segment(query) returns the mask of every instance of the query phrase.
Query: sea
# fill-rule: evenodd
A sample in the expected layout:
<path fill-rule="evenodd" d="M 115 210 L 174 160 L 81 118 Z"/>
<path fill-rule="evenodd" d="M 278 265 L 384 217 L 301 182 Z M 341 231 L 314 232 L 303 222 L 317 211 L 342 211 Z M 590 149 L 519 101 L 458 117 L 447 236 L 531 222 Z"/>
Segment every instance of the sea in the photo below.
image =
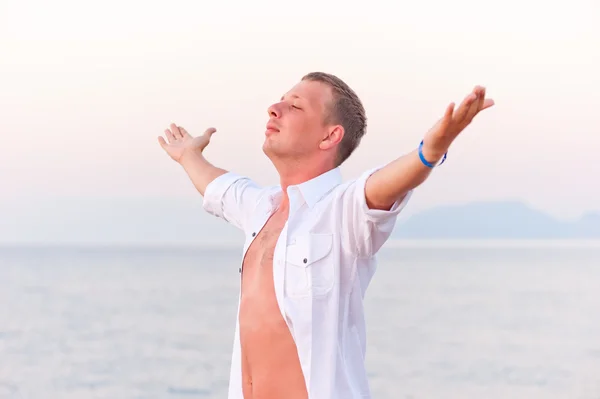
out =
<path fill-rule="evenodd" d="M 379 267 L 365 297 L 368 331 L 367 366 L 373 399 L 501 399 L 600 399 L 600 242 L 427 242 L 391 242 L 379 252 Z M 30 399 L 145 398 L 226 399 L 240 277 L 241 247 L 165 246 L 89 246 L 5 246 L 0 248 L 0 399 Z"/>

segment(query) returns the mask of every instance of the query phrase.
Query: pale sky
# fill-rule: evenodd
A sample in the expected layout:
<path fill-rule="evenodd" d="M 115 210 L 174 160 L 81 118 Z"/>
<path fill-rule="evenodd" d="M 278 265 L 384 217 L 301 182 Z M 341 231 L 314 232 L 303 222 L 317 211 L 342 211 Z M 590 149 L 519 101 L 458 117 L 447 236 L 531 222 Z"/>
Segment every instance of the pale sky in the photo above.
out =
<path fill-rule="evenodd" d="M 366 169 L 387 162 L 415 148 L 426 131 L 441 116 L 448 102 L 461 100 L 477 84 L 485 85 L 496 106 L 480 115 L 451 148 L 447 161 L 412 197 L 411 212 L 441 204 L 493 199 L 518 199 L 560 218 L 573 218 L 588 210 L 600 210 L 600 4 L 595 0 L 550 3 L 546 1 L 507 0 L 498 2 L 425 0 L 405 2 L 370 1 L 354 4 L 338 1 L 162 1 L 156 5 L 138 0 L 78 1 L 0 0 L 0 200 L 16 202 L 26 199 L 42 202 L 49 197 L 117 198 L 188 197 L 194 194 L 186 175 L 161 149 L 156 139 L 171 121 L 184 126 L 194 135 L 213 125 L 218 131 L 205 154 L 215 165 L 251 176 L 263 184 L 277 183 L 277 176 L 261 149 L 268 107 L 310 70 L 334 73 L 352 86 L 363 100 L 369 120 L 368 132 L 360 148 L 342 169 L 346 178 L 353 178 Z"/>

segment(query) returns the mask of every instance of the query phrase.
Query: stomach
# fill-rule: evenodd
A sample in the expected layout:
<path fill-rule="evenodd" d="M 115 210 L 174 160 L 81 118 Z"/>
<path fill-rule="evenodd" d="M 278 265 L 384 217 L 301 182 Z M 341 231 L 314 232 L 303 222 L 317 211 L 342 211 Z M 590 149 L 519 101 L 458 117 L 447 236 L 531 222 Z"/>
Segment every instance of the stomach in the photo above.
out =
<path fill-rule="evenodd" d="M 296 345 L 289 329 L 281 314 L 273 294 L 273 304 L 260 303 L 263 301 L 254 301 L 249 298 L 245 298 L 240 305 L 240 336 L 242 356 L 242 379 L 244 386 L 244 399 L 278 399 L 282 398 L 293 399 L 307 399 L 308 395 L 304 378 L 299 359 Z"/>

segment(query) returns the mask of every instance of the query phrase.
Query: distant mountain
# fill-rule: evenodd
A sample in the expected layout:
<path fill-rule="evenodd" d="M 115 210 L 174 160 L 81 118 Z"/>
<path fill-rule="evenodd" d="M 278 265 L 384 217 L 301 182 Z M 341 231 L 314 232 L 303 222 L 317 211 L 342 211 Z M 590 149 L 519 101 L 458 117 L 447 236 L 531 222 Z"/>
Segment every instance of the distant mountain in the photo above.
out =
<path fill-rule="evenodd" d="M 59 244 L 128 245 L 132 244 L 151 245 L 240 245 L 244 242 L 242 232 L 204 211 L 201 197 L 194 197 L 178 199 L 159 198 L 149 199 L 60 199 L 41 202 L 0 204 L 0 243 L 44 244 Z M 560 221 L 518 202 L 486 202 L 454 206 L 442 206 L 418 213 L 406 219 L 400 218 L 392 237 L 398 239 L 537 239 L 600 238 L 600 213 L 589 213 L 576 222 Z"/>
<path fill-rule="evenodd" d="M 404 221 L 399 221 L 393 234 L 393 238 L 428 239 L 574 239 L 585 239 L 600 238 L 600 213 L 588 213 L 578 220 L 573 222 L 561 221 L 519 202 L 481 202 L 452 206 L 440 206 L 417 214 Z"/>

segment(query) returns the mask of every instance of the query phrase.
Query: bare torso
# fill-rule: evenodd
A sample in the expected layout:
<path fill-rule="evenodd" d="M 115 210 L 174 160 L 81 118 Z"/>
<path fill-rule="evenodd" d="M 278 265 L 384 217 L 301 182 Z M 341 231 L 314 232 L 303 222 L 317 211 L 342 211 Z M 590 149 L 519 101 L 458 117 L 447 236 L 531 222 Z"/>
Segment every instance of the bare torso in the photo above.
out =
<path fill-rule="evenodd" d="M 277 211 L 267 222 L 253 242 L 245 255 L 242 276 L 240 312 L 239 316 L 242 362 L 243 395 L 245 399 L 307 399 L 308 395 L 297 352 L 296 345 L 282 316 L 275 296 L 273 274 L 273 257 L 275 245 L 287 219 L 287 211 Z"/>

